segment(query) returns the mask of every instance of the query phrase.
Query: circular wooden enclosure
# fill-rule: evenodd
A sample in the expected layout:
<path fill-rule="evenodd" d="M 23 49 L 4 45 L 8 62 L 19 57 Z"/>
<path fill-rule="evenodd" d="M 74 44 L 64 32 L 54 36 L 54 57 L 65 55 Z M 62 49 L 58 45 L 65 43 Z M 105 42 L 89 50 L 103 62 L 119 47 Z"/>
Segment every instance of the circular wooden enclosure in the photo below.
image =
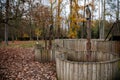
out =
<path fill-rule="evenodd" d="M 116 80 L 114 79 L 116 74 L 116 73 L 118 70 L 118 61 L 120 60 L 118 56 L 114 54 L 110 54 L 101 52 L 91 52 L 91 56 L 89 58 L 87 52 L 83 51 L 77 52 L 75 52 L 71 50 L 67 53 L 62 53 L 57 56 L 56 61 L 57 74 L 58 80 Z M 90 58 L 89 60 L 87 59 Z"/>
<path fill-rule="evenodd" d="M 91 51 L 100 51 L 110 53 L 111 52 L 116 54 L 116 53 L 120 55 L 120 41 L 106 41 L 99 39 L 91 39 Z M 66 49 L 73 49 L 75 51 L 87 51 L 86 46 L 87 40 L 85 39 L 57 39 L 56 38 L 55 43 L 61 47 L 65 48 Z"/>

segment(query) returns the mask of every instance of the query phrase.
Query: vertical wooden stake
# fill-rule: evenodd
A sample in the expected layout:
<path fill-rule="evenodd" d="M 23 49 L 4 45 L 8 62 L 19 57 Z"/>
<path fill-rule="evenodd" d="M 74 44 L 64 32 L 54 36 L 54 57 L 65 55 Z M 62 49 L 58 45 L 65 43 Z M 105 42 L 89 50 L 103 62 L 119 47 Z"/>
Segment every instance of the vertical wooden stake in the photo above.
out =
<path fill-rule="evenodd" d="M 86 7 L 86 11 L 87 19 L 86 17 L 87 21 L 87 45 L 86 43 L 87 47 L 87 56 L 86 56 L 88 61 L 90 61 L 91 57 L 91 12 L 88 5 Z"/>
<path fill-rule="evenodd" d="M 91 25 L 90 27 L 91 23 L 91 20 L 89 20 L 91 19 L 87 20 L 87 56 L 88 62 L 91 58 L 91 27 L 90 29 Z"/>

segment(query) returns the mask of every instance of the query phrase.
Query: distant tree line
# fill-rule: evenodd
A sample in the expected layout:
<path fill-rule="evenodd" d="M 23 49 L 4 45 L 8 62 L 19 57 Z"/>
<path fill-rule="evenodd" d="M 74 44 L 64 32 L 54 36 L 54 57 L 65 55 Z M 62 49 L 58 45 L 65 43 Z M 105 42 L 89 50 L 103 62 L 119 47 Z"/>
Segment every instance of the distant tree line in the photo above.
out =
<path fill-rule="evenodd" d="M 87 0 L 83 0 L 84 6 L 80 6 L 78 0 L 69 0 L 71 1 L 70 4 L 69 2 L 64 3 L 63 0 L 57 0 L 59 1 L 53 0 L 49 0 L 50 4 L 50 6 L 45 6 L 47 5 L 42 4 L 42 0 L 0 0 L 0 40 L 4 40 L 6 44 L 8 44 L 8 40 L 13 40 L 11 41 L 18 40 L 44 40 L 60 38 L 86 38 L 86 32 L 85 11 L 85 7 L 86 5 L 90 5 L 92 10 L 92 22 L 91 31 L 92 38 L 100 38 L 100 33 L 102 36 L 102 31 L 100 31 L 101 27 L 104 31 L 104 37 L 108 32 L 108 31 L 113 23 L 114 21 L 119 20 L 119 5 L 120 1 L 119 0 L 113 1 L 115 0 L 98 0 L 91 0 L 90 4 L 86 4 Z M 100 9 L 101 13 L 101 15 L 99 12 L 99 17 L 98 19 L 94 19 L 94 15 L 95 16 L 93 13 L 99 8 L 96 8 L 96 4 L 100 4 L 102 5 Z M 65 9 L 65 5 L 68 4 L 69 3 L 71 10 L 69 15 L 67 17 L 66 13 Z M 63 16 L 60 16 L 64 14 L 64 18 Z M 115 12 L 114 14 L 111 12 Z M 105 18 L 109 18 L 109 20 L 107 19 Z M 52 27 L 52 28 L 49 27 L 53 26 Z M 104 25 L 104 30 L 103 28 Z"/>

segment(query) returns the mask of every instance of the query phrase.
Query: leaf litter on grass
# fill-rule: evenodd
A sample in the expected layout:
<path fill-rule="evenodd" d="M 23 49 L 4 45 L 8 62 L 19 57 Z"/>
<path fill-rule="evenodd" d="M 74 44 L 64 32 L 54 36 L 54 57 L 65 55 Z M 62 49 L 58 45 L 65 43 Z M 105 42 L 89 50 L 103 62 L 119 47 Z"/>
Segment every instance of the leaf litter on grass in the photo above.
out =
<path fill-rule="evenodd" d="M 52 63 L 40 63 L 36 61 L 34 61 L 34 52 L 32 48 L 0 48 L 0 68 L 4 68 L 5 69 L 0 69 L 0 80 L 57 80 L 56 75 L 55 63 L 51 62 Z"/>

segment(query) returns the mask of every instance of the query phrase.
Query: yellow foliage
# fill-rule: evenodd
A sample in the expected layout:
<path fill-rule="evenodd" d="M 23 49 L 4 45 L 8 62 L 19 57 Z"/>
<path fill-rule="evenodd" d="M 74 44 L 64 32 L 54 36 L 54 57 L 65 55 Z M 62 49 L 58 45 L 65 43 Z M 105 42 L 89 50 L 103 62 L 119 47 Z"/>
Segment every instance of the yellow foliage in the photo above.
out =
<path fill-rule="evenodd" d="M 35 31 L 36 36 L 40 36 L 42 32 L 39 28 L 36 28 Z"/>
<path fill-rule="evenodd" d="M 96 23 L 93 19 L 91 22 L 92 27 L 95 27 L 95 23 Z"/>
<path fill-rule="evenodd" d="M 28 34 L 24 33 L 23 36 L 24 37 L 29 37 Z"/>
<path fill-rule="evenodd" d="M 79 14 L 80 9 L 81 10 L 85 10 L 83 9 L 87 6 L 86 5 L 82 6 L 78 5 L 78 0 L 71 0 L 73 1 L 72 6 L 72 10 L 70 11 L 72 11 L 69 17 L 70 23 L 70 28 L 69 32 L 68 37 L 72 38 L 76 38 L 77 36 L 77 32 L 79 28 L 80 30 L 80 26 L 79 23 L 84 22 L 86 22 L 86 19 L 82 17 L 84 16 L 81 14 Z M 90 4 L 86 4 L 92 7 L 92 10 L 94 10 L 94 3 L 92 2 L 88 3 Z M 95 26 L 93 21 L 92 26 L 94 27 Z"/>
<path fill-rule="evenodd" d="M 80 26 L 76 23 L 71 23 L 70 29 L 69 32 L 68 37 L 72 38 L 76 38 L 77 36 L 77 32 Z"/>
<path fill-rule="evenodd" d="M 79 18 L 81 19 L 76 19 L 77 22 L 86 22 L 86 19 L 84 18 Z"/>
<path fill-rule="evenodd" d="M 77 32 L 75 31 L 70 30 L 68 37 L 72 38 L 76 38 L 77 36 Z"/>
<path fill-rule="evenodd" d="M 62 20 L 64 18 L 60 16 L 57 17 L 58 20 Z"/>
<path fill-rule="evenodd" d="M 86 22 L 86 20 L 87 19 L 83 18 L 82 17 L 81 22 Z"/>
<path fill-rule="evenodd" d="M 79 9 L 84 10 L 84 6 L 79 6 Z"/>

